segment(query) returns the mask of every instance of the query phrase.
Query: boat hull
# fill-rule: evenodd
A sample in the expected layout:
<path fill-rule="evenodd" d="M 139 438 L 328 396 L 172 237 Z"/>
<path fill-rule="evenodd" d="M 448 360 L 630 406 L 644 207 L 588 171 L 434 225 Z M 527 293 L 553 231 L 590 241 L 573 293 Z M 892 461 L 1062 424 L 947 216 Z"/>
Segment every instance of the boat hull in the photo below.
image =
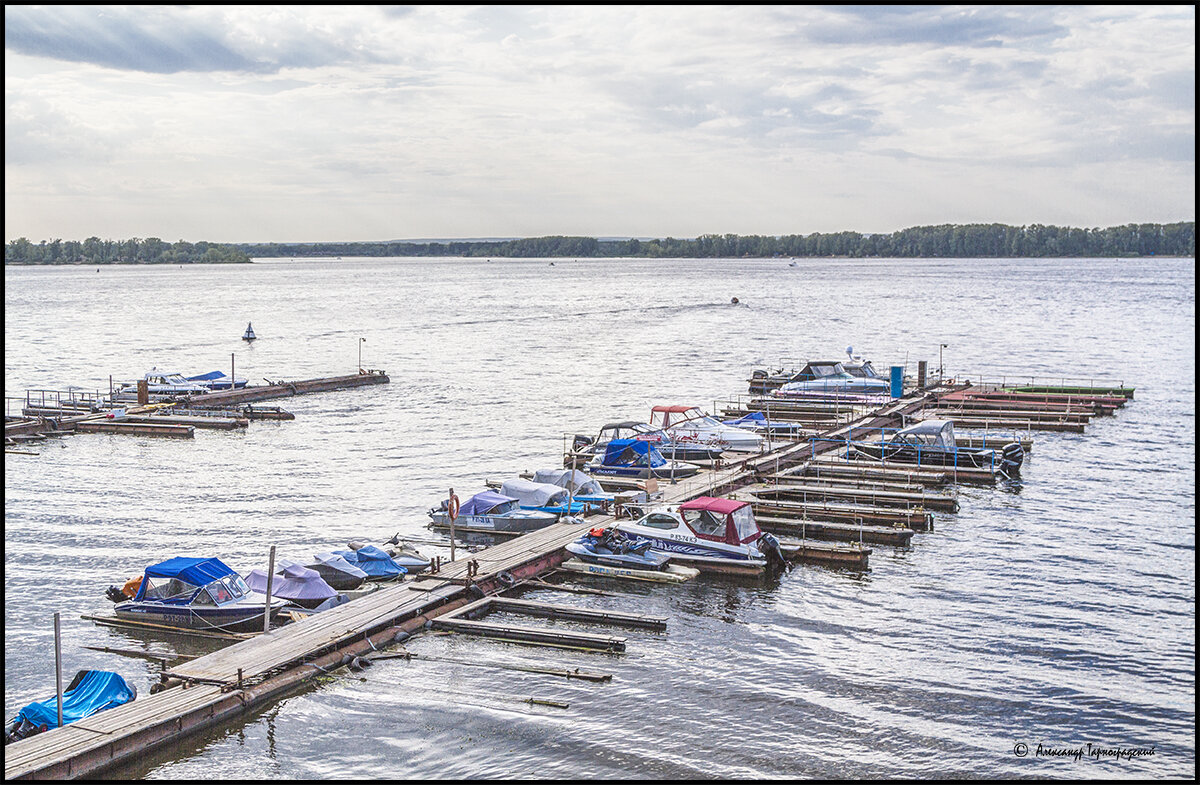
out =
<path fill-rule="evenodd" d="M 694 465 L 676 463 L 674 469 L 669 465 L 659 467 L 613 466 L 606 466 L 602 464 L 586 464 L 581 468 L 590 474 L 601 476 L 626 477 L 645 479 L 652 477 L 660 479 L 683 478 L 690 477 L 699 472 L 700 467 Z"/>
<path fill-rule="evenodd" d="M 116 605 L 114 612 L 117 617 L 125 620 L 143 622 L 191 630 L 210 630 L 226 632 L 250 632 L 262 630 L 265 602 L 253 603 L 238 603 L 229 606 L 205 607 L 170 605 L 151 602 L 139 602 L 132 601 Z M 272 622 L 287 602 L 273 599 L 271 611 Z"/>

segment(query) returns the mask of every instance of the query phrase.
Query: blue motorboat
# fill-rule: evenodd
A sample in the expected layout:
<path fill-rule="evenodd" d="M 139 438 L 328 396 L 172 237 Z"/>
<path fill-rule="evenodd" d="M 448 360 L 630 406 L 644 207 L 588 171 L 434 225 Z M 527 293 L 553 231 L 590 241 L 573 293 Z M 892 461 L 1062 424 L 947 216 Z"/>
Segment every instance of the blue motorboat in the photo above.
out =
<path fill-rule="evenodd" d="M 84 669 L 78 672 L 62 694 L 62 720 L 63 726 L 98 713 L 133 701 L 136 697 L 136 689 L 117 673 L 105 671 Z M 5 743 L 21 740 L 58 725 L 58 697 L 54 696 L 43 701 L 31 702 L 20 710 L 13 721 L 6 725 Z"/>
<path fill-rule="evenodd" d="M 583 465 L 583 470 L 593 475 L 644 478 L 687 478 L 699 472 L 698 465 L 676 461 L 667 461 L 652 443 L 636 439 L 614 439 L 607 444 L 602 459 Z"/>
<path fill-rule="evenodd" d="M 253 595 L 241 576 L 217 558 L 175 557 L 146 568 L 132 600 L 118 602 L 113 609 L 117 617 L 131 621 L 189 629 L 241 632 L 261 630 L 266 607 L 263 601 Z M 273 597 L 269 612 L 272 619 L 288 602 Z M 115 601 L 122 593 L 112 586 L 107 594 Z"/>
<path fill-rule="evenodd" d="M 394 561 L 388 554 L 376 546 L 367 545 L 354 550 L 335 551 L 334 554 L 340 556 L 348 562 L 366 573 L 368 581 L 385 581 L 402 579 L 408 570 Z"/>
<path fill-rule="evenodd" d="M 635 541 L 621 535 L 610 528 L 597 527 L 592 529 L 584 536 L 566 545 L 564 549 L 588 563 L 641 570 L 660 570 L 665 569 L 670 560 L 670 556 L 659 551 L 651 550 L 652 543 L 648 540 Z"/>

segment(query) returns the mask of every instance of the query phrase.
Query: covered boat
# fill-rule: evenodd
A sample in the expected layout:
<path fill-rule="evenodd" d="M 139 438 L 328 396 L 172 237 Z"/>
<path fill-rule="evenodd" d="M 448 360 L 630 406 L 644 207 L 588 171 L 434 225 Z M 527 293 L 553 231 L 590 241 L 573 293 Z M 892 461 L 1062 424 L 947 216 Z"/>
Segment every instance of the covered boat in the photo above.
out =
<path fill-rule="evenodd" d="M 658 451 L 667 459 L 689 462 L 707 462 L 714 461 L 721 457 L 723 449 L 718 446 L 674 441 L 660 429 L 647 423 L 635 421 L 624 421 L 605 424 L 594 439 L 581 434 L 574 435 L 573 452 L 579 458 L 591 458 L 603 453 L 609 442 L 615 439 L 636 439 L 653 443 Z"/>
<path fill-rule="evenodd" d="M 365 572 L 369 581 L 382 581 L 402 579 L 407 572 L 406 568 L 398 564 L 385 552 L 376 546 L 367 545 L 355 550 L 335 551 L 334 553 Z"/>
<path fill-rule="evenodd" d="M 799 423 L 776 420 L 770 420 L 762 411 L 752 411 L 739 418 L 722 421 L 727 425 L 745 430 L 749 430 L 774 437 L 795 438 L 800 437 L 803 433 L 802 427 Z"/>
<path fill-rule="evenodd" d="M 505 496 L 516 499 L 520 507 L 527 510 L 538 510 L 563 515 L 577 515 L 586 514 L 598 508 L 600 505 L 582 501 L 572 500 L 570 489 L 547 483 L 543 483 L 520 479 L 512 479 L 502 483 L 500 493 Z"/>
<path fill-rule="evenodd" d="M 522 508 L 518 499 L 506 494 L 486 490 L 474 495 L 460 506 L 455 525 L 465 530 L 472 529 L 519 533 L 543 528 L 557 521 L 558 517 L 554 512 Z M 428 511 L 434 528 L 448 528 L 450 524 L 448 509 L 448 500 L 443 500 L 440 507 Z"/>
<path fill-rule="evenodd" d="M 136 698 L 136 689 L 117 673 L 105 671 L 84 669 L 78 672 L 63 692 L 62 711 L 62 721 L 64 726 L 108 709 L 131 702 Z M 19 740 L 58 726 L 58 699 L 56 695 L 42 701 L 31 702 L 19 711 L 14 720 L 6 726 L 5 744 Z"/>
<path fill-rule="evenodd" d="M 317 571 L 289 562 L 280 562 L 271 585 L 271 595 L 291 602 L 306 608 L 314 608 L 328 600 L 338 596 L 338 591 L 325 581 Z M 254 569 L 246 577 L 246 582 L 252 592 L 265 595 L 267 590 L 267 571 L 262 569 Z"/>
<path fill-rule="evenodd" d="M 216 558 L 175 557 L 146 568 L 142 579 L 132 600 L 117 603 L 113 610 L 119 618 L 181 628 L 237 632 L 262 630 L 265 604 L 252 594 L 244 580 L 233 570 Z M 272 598 L 270 609 L 272 619 L 286 604 L 286 600 Z"/>
<path fill-rule="evenodd" d="M 649 541 L 652 549 L 668 555 L 675 561 L 680 561 L 702 569 L 726 569 L 738 571 L 760 571 L 768 565 L 768 556 L 783 558 L 778 552 L 778 542 L 761 531 L 755 520 L 750 502 L 711 497 L 699 497 L 679 505 L 677 510 L 669 509 L 654 511 L 636 521 L 617 523 L 616 530 L 636 542 Z"/>
<path fill-rule="evenodd" d="M 677 443 L 696 444 L 739 452 L 759 452 L 763 445 L 763 437 L 755 432 L 730 426 L 706 413 L 698 407 L 685 405 L 660 405 L 652 408 L 650 425 L 661 430 Z"/>
<path fill-rule="evenodd" d="M 337 554 L 328 552 L 316 554 L 313 561 L 306 566 L 318 573 L 323 580 L 332 588 L 338 591 L 352 591 L 358 589 L 368 578 L 367 573 Z"/>
<path fill-rule="evenodd" d="M 405 568 L 409 574 L 419 573 L 429 568 L 433 561 L 419 552 L 416 548 L 406 544 L 401 540 L 399 531 L 393 537 L 379 546 L 395 563 Z M 348 541 L 348 546 L 353 550 L 358 550 L 370 543 L 366 539 Z"/>
<path fill-rule="evenodd" d="M 1010 442 L 998 450 L 987 448 L 961 448 L 957 444 L 952 420 L 925 420 L 903 428 L 878 442 L 852 442 L 850 456 L 859 455 L 874 459 L 943 467 L 973 468 L 988 469 L 1008 475 L 1018 474 L 1024 455 L 1020 442 Z"/>
<path fill-rule="evenodd" d="M 594 475 L 642 478 L 685 478 L 696 474 L 699 470 L 698 465 L 676 461 L 669 461 L 659 453 L 653 443 L 635 439 L 613 439 L 606 447 L 602 458 L 584 465 L 583 470 Z"/>

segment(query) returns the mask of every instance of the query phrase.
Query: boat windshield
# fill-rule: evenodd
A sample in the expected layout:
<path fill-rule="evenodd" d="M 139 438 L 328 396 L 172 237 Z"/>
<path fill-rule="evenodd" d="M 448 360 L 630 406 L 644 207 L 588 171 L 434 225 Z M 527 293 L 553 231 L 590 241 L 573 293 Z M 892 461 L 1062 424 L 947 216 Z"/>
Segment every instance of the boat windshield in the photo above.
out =
<path fill-rule="evenodd" d="M 819 365 L 815 364 L 810 367 L 813 377 L 818 378 L 832 376 L 844 373 L 844 369 L 841 368 L 840 364 L 827 364 Z"/>
<path fill-rule="evenodd" d="M 160 577 L 149 577 L 144 580 L 144 592 L 143 599 L 161 601 L 187 601 L 201 587 L 174 577 L 170 578 Z"/>
<path fill-rule="evenodd" d="M 672 515 L 665 513 L 651 513 L 639 522 L 641 525 L 652 528 L 668 530 L 677 528 L 678 522 Z"/>
<path fill-rule="evenodd" d="M 245 582 L 240 575 L 231 575 L 222 578 L 222 582 L 230 591 L 234 598 L 239 598 L 249 593 L 249 589 Z"/>
<path fill-rule="evenodd" d="M 219 580 L 211 583 L 206 587 L 206 591 L 218 605 L 233 601 L 234 595 L 226 584 Z"/>
<path fill-rule="evenodd" d="M 724 515 L 720 515 L 708 510 L 683 510 L 682 514 L 685 521 L 688 525 L 697 535 L 714 538 L 725 539 L 726 531 L 726 521 Z"/>

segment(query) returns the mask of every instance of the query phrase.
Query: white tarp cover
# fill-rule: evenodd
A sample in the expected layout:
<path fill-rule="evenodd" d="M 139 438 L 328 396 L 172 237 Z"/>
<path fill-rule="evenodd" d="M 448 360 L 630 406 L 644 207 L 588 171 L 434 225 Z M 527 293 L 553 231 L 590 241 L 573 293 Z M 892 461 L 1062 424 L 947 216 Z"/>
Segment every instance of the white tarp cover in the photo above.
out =
<path fill-rule="evenodd" d="M 534 472 L 534 482 L 553 485 L 569 490 L 576 495 L 604 494 L 603 489 L 599 483 L 582 471 L 570 469 L 539 469 Z"/>
<path fill-rule="evenodd" d="M 568 503 L 568 491 L 556 485 L 535 482 L 519 479 L 515 479 L 504 482 L 499 493 L 517 499 L 521 506 L 537 507 L 554 506 Z"/>

